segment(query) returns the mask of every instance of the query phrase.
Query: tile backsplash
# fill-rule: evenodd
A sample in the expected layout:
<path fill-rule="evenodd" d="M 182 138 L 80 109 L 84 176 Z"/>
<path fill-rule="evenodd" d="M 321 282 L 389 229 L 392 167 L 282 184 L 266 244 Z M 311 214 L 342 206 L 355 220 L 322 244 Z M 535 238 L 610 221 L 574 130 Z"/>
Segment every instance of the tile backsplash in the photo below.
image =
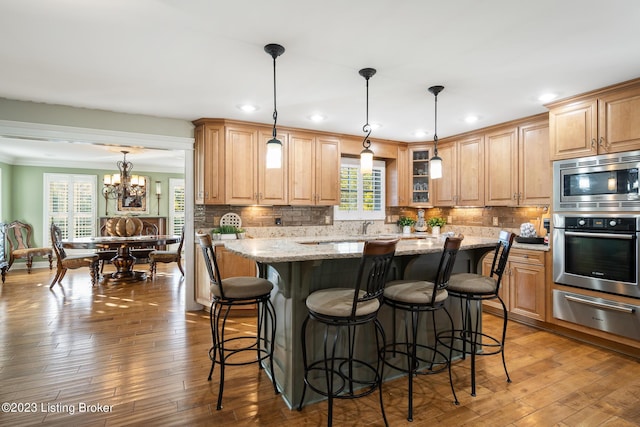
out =
<path fill-rule="evenodd" d="M 333 206 L 240 206 L 218 205 L 195 205 L 195 229 L 210 229 L 218 226 L 221 216 L 232 211 L 242 218 L 242 226 L 250 236 L 257 237 L 301 236 L 355 234 L 361 234 L 362 221 L 333 221 Z M 546 207 L 479 207 L 477 208 L 435 208 L 425 209 L 425 217 L 441 216 L 447 220 L 446 230 L 472 235 L 497 236 L 497 230 L 505 229 L 518 233 L 521 223 L 539 221 L 550 214 Z M 417 208 L 394 208 L 387 208 L 386 221 L 374 221 L 368 229 L 368 234 L 394 233 L 400 231 L 395 222 L 399 216 L 417 217 Z M 278 218 L 281 225 L 275 225 Z"/>

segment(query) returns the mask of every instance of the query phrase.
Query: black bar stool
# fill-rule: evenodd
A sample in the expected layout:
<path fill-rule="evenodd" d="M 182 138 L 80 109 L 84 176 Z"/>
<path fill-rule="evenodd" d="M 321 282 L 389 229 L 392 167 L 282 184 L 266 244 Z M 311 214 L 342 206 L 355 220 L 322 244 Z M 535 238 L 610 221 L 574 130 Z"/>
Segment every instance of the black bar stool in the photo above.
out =
<path fill-rule="evenodd" d="M 366 396 L 378 389 L 380 394 L 380 406 L 385 425 L 388 425 L 383 405 L 382 388 L 384 348 L 385 337 L 383 329 L 377 317 L 388 272 L 393 261 L 397 240 L 365 242 L 356 283 L 354 288 L 335 288 L 319 290 L 310 294 L 305 301 L 309 313 L 302 325 L 302 346 L 304 369 L 304 387 L 298 410 L 302 409 L 307 387 L 328 398 L 328 426 L 332 425 L 333 399 L 350 399 Z M 375 361 L 371 361 L 371 355 L 359 352 L 356 343 L 357 327 L 374 324 L 376 344 Z M 309 360 L 309 352 L 307 346 L 307 327 L 311 319 L 324 327 L 322 354 L 312 354 L 318 359 Z M 382 356 L 377 355 L 381 349 Z"/>
<path fill-rule="evenodd" d="M 506 306 L 499 295 L 501 280 L 507 263 L 508 257 L 515 235 L 504 230 L 499 233 L 499 239 L 494 252 L 494 256 L 489 277 L 480 274 L 466 273 L 453 274 L 450 279 L 448 289 L 449 295 L 460 299 L 460 308 L 462 315 L 462 329 L 453 329 L 449 331 L 444 331 L 438 334 L 438 342 L 462 352 L 463 359 L 470 353 L 471 365 L 471 395 L 476 396 L 476 355 L 488 355 L 501 354 L 507 382 L 511 382 L 506 365 L 504 353 L 504 345 L 506 337 L 508 314 Z M 501 337 L 492 336 L 482 332 L 480 328 L 482 311 L 482 301 L 495 299 L 499 300 L 503 309 L 503 325 Z M 476 307 L 471 307 L 473 302 Z M 460 343 L 460 347 L 455 345 Z"/>
<path fill-rule="evenodd" d="M 216 364 L 220 364 L 220 380 L 217 406 L 217 410 L 222 409 L 222 399 L 224 388 L 225 366 L 237 366 L 257 363 L 262 369 L 262 361 L 268 358 L 275 393 L 279 394 L 275 380 L 273 359 L 276 318 L 276 314 L 270 299 L 270 294 L 273 288 L 273 284 L 264 278 L 244 276 L 221 279 L 210 234 L 198 234 L 200 244 L 211 283 L 211 292 L 213 296 L 210 313 L 210 321 L 213 344 L 209 351 L 209 356 L 212 362 L 208 379 L 210 382 Z M 227 321 L 232 308 L 256 304 L 258 308 L 257 330 L 255 335 L 245 336 L 236 336 L 232 333 L 228 339 L 225 335 Z M 227 361 L 231 358 L 247 352 L 255 353 L 255 359 L 249 360 Z"/>
<path fill-rule="evenodd" d="M 431 322 L 436 332 L 436 311 L 443 309 L 448 318 L 453 329 L 453 321 L 444 304 L 447 298 L 447 288 L 456 257 L 464 236 L 448 237 L 445 241 L 443 251 L 435 277 L 432 281 L 406 280 L 398 280 L 387 283 L 384 293 L 384 303 L 393 308 L 393 343 L 386 346 L 386 353 L 399 354 L 406 356 L 406 365 L 401 366 L 396 362 L 385 358 L 385 363 L 395 369 L 407 373 L 408 381 L 408 410 L 407 421 L 413 421 L 413 378 L 419 374 L 432 374 L 441 372 L 444 368 L 448 369 L 451 388 L 455 404 L 459 403 L 454 390 L 450 367 L 451 349 L 448 356 L 437 349 L 437 340 L 433 337 L 434 345 L 430 345 L 427 341 L 419 342 L 418 327 L 421 313 L 431 313 Z M 396 341 L 396 310 L 404 311 L 406 315 L 411 314 L 411 319 L 405 321 L 405 341 Z M 425 360 L 426 355 L 430 356 L 430 360 Z M 418 354 L 419 349 L 423 354 Z"/>

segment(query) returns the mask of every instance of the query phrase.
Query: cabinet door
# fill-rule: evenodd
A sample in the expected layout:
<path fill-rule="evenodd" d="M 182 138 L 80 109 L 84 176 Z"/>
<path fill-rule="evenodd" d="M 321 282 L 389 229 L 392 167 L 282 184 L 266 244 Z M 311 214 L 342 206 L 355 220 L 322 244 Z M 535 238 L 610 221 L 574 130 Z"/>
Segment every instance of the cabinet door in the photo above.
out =
<path fill-rule="evenodd" d="M 205 124 L 197 127 L 195 131 L 195 162 L 194 166 L 195 182 L 195 204 L 224 204 L 224 142 L 223 127 L 219 125 L 213 125 Z"/>
<path fill-rule="evenodd" d="M 199 244 L 196 244 L 194 249 L 195 259 L 195 297 L 197 302 L 208 308 L 211 304 L 210 281 L 201 248 Z"/>
<path fill-rule="evenodd" d="M 474 136 L 457 142 L 457 186 L 456 205 L 461 206 L 485 206 L 484 151 L 484 136 Z"/>
<path fill-rule="evenodd" d="M 640 88 L 634 88 L 629 90 L 621 91 L 600 98 L 598 105 L 599 119 L 599 130 L 598 149 L 600 154 L 613 153 L 640 149 Z"/>
<path fill-rule="evenodd" d="M 340 140 L 337 138 L 321 136 L 323 137 L 316 137 L 315 148 L 315 204 L 320 205 L 338 205 L 340 202 L 340 187 L 339 183 L 340 171 Z"/>
<path fill-rule="evenodd" d="M 549 111 L 550 143 L 551 160 L 557 160 L 574 158 L 588 156 L 597 154 L 597 146 L 596 142 L 597 132 L 597 112 L 598 106 L 596 100 L 589 100 L 553 108 Z"/>
<path fill-rule="evenodd" d="M 510 286 L 509 309 L 510 312 L 541 321 L 545 321 L 545 271 L 543 265 L 514 262 L 510 262 Z"/>
<path fill-rule="evenodd" d="M 216 246 L 215 251 L 216 259 L 220 273 L 222 279 L 244 276 L 256 277 L 257 273 L 256 263 L 254 261 L 236 254 L 229 251 L 223 246 Z"/>
<path fill-rule="evenodd" d="M 288 166 L 288 133 L 278 133 L 277 138 L 282 142 L 282 167 L 277 169 L 266 169 L 266 155 L 267 141 L 272 140 L 272 130 L 262 129 L 259 131 L 258 144 L 258 203 L 270 205 L 284 205 L 288 204 L 288 182 L 287 178 Z"/>
<path fill-rule="evenodd" d="M 438 149 L 438 156 L 442 158 L 442 177 L 439 179 L 431 180 L 432 188 L 432 201 L 434 206 L 455 206 L 457 202 L 457 184 L 458 174 L 456 148 L 456 143 L 441 145 Z"/>
<path fill-rule="evenodd" d="M 390 207 L 399 207 L 408 206 L 410 198 L 409 189 L 410 178 L 409 177 L 409 160 L 408 147 L 404 146 L 398 146 L 397 151 L 396 158 L 387 161 L 386 168 L 386 205 Z"/>
<path fill-rule="evenodd" d="M 294 205 L 313 205 L 315 193 L 315 164 L 314 160 L 315 154 L 315 140 L 313 135 L 300 133 L 289 133 L 289 204 Z"/>
<path fill-rule="evenodd" d="M 411 195 L 410 206 L 423 207 L 431 206 L 431 199 L 429 173 L 429 167 L 430 149 L 425 146 L 412 146 L 409 150 L 410 173 L 412 178 L 410 184 L 410 191 Z"/>
<path fill-rule="evenodd" d="M 517 164 L 518 160 L 517 145 L 517 128 L 506 128 L 508 129 L 499 130 L 485 135 L 485 194 L 486 204 L 490 206 L 517 206 Z"/>
<path fill-rule="evenodd" d="M 226 131 L 226 139 L 225 143 L 226 157 L 225 167 L 226 169 L 225 180 L 226 202 L 228 204 L 244 205 L 257 203 L 257 132 L 254 128 L 229 127 Z"/>
<path fill-rule="evenodd" d="M 519 179 L 519 194 L 520 204 L 531 205 L 535 204 L 550 205 L 552 194 L 552 179 L 553 175 L 549 149 L 549 128 L 548 121 L 544 120 L 539 123 L 523 126 L 520 129 L 519 148 L 519 165 L 518 169 Z"/>

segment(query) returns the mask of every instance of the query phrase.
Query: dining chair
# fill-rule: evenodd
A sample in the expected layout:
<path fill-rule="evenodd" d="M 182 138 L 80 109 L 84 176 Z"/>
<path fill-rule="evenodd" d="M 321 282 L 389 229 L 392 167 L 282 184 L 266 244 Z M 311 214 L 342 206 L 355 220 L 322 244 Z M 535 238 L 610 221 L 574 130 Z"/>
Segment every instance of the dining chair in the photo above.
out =
<path fill-rule="evenodd" d="M 5 283 L 6 273 L 8 269 L 8 262 L 6 258 L 5 249 L 7 223 L 0 223 L 0 267 L 2 279 L 2 283 Z"/>
<path fill-rule="evenodd" d="M 184 225 L 181 232 L 181 238 L 177 248 L 175 251 L 168 251 L 154 250 L 149 253 L 149 273 L 151 278 L 153 278 L 156 272 L 156 265 L 158 262 L 165 263 L 171 263 L 176 262 L 181 273 L 184 277 L 184 271 L 181 263 L 182 259 L 182 251 L 184 240 Z"/>
<path fill-rule="evenodd" d="M 57 260 L 57 270 L 55 276 L 50 285 L 50 290 L 56 283 L 60 284 L 68 269 L 75 269 L 88 267 L 90 272 L 92 286 L 96 285 L 98 274 L 98 263 L 99 257 L 95 253 L 87 254 L 67 255 L 62 243 L 62 237 L 60 228 L 52 223 L 50 229 L 52 244 Z"/>
<path fill-rule="evenodd" d="M 301 326 L 302 351 L 304 370 L 304 386 L 298 409 L 302 410 L 307 387 L 328 399 L 328 427 L 333 424 L 333 399 L 352 399 L 369 395 L 378 389 L 381 412 L 385 425 L 388 425 L 383 403 L 382 384 L 384 366 L 385 334 L 377 315 L 379 310 L 388 273 L 391 268 L 398 239 L 393 240 L 374 240 L 365 242 L 354 287 L 321 289 L 310 294 L 306 299 L 308 314 Z M 356 337 L 367 332 L 356 332 L 360 327 L 372 325 L 378 351 L 373 354 L 367 354 L 358 348 Z M 310 336 L 323 336 L 322 349 L 311 354 L 307 346 L 307 329 L 311 320 L 324 329 L 324 333 L 315 332 Z"/>
<path fill-rule="evenodd" d="M 48 258 L 49 264 L 49 268 L 52 269 L 53 253 L 52 248 L 48 247 L 36 247 L 32 245 L 33 229 L 31 225 L 17 220 L 10 223 L 7 227 L 6 237 L 9 244 L 9 254 L 8 269 L 10 269 L 16 259 L 25 259 L 28 273 L 31 273 L 33 259 L 36 255 Z"/>
<path fill-rule="evenodd" d="M 210 310 L 210 323 L 213 343 L 209 351 L 209 357 L 212 363 L 208 378 L 210 382 L 216 365 L 220 366 L 220 375 L 218 397 L 216 409 L 221 410 L 225 378 L 225 371 L 227 366 L 242 366 L 257 363 L 261 370 L 263 361 L 268 360 L 269 368 L 275 393 L 279 393 L 274 375 L 274 365 L 273 360 L 276 329 L 276 313 L 270 298 L 273 285 L 270 281 L 259 277 L 243 276 L 221 279 L 219 270 L 210 234 L 197 234 L 210 281 L 210 291 L 212 298 Z M 234 308 L 241 309 L 257 305 L 256 333 L 247 335 L 247 332 L 241 332 L 233 325 L 227 328 L 227 321 L 233 317 L 232 312 Z M 250 356 L 242 358 L 243 354 Z"/>
<path fill-rule="evenodd" d="M 453 320 L 445 306 L 448 297 L 447 290 L 451 274 L 463 237 L 460 235 L 456 237 L 447 237 L 444 243 L 443 251 L 434 277 L 423 280 L 397 280 L 389 282 L 385 286 L 383 303 L 392 308 L 392 342 L 385 347 L 388 356 L 390 352 L 394 357 L 384 359 L 386 364 L 397 370 L 407 374 L 408 384 L 408 404 L 407 421 L 413 421 L 413 391 L 414 379 L 419 375 L 427 375 L 442 372 L 444 368 L 448 369 L 450 385 L 455 404 L 459 404 L 453 385 L 451 370 L 451 357 L 452 351 L 447 355 L 438 349 L 435 332 L 430 342 L 427 333 L 430 329 L 420 322 L 420 314 L 425 313 L 431 313 L 431 324 L 433 332 L 438 329 L 436 322 L 436 312 L 442 310 L 448 317 L 451 330 L 453 326 Z M 396 322 L 397 310 L 405 313 L 404 330 L 404 340 L 397 339 Z M 396 354 L 400 354 L 400 360 L 395 359 Z"/>
<path fill-rule="evenodd" d="M 504 230 L 499 233 L 499 238 L 493 253 L 493 259 L 490 272 L 488 276 L 472 273 L 459 273 L 451 275 L 448 289 L 449 295 L 458 298 L 460 302 L 460 311 L 462 316 L 460 329 L 454 329 L 438 333 L 438 342 L 442 343 L 457 351 L 461 351 L 463 359 L 469 354 L 471 367 L 471 395 L 476 397 L 476 356 L 483 356 L 501 354 L 503 367 L 507 378 L 507 382 L 512 382 L 507 369 L 504 352 L 508 320 L 508 313 L 506 305 L 499 294 L 502 277 L 506 268 L 508 257 L 516 234 Z M 503 308 L 502 312 L 503 322 L 502 333 L 500 337 L 493 336 L 481 331 L 482 301 L 495 299 L 499 301 Z"/>
<path fill-rule="evenodd" d="M 142 246 L 135 246 L 135 245 L 131 247 L 131 253 L 136 259 L 136 264 L 141 264 L 145 263 L 150 262 L 150 253 L 156 249 L 154 247 Z M 160 233 L 157 225 L 143 220 L 143 224 L 140 233 L 141 236 L 156 236 Z"/>

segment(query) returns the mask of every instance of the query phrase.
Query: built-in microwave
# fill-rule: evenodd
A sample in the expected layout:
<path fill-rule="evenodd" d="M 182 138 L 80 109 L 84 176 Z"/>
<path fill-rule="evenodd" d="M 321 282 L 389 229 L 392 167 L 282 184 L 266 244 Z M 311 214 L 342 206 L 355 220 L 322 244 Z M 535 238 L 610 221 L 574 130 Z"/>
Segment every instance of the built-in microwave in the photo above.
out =
<path fill-rule="evenodd" d="M 640 211 L 639 175 L 640 165 L 640 151 L 619 153 L 594 156 L 576 159 L 562 160 L 553 162 L 554 184 L 554 195 L 553 204 L 555 212 L 570 211 Z"/>

